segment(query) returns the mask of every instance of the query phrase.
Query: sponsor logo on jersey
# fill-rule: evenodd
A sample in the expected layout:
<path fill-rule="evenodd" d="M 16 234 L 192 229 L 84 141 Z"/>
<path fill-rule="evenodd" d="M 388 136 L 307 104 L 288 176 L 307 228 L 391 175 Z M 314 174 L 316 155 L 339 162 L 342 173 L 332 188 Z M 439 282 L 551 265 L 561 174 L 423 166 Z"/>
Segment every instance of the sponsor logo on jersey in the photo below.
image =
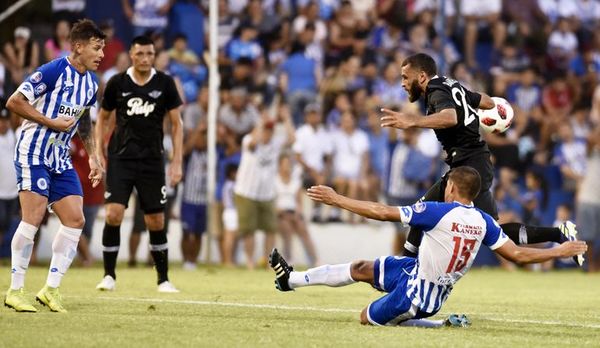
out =
<path fill-rule="evenodd" d="M 106 191 L 104 194 L 104 198 L 107 199 L 111 197 L 111 192 Z"/>
<path fill-rule="evenodd" d="M 452 87 L 453 85 L 457 83 L 457 80 L 456 80 L 449 78 L 446 77 L 445 81 L 442 83 L 444 84 L 448 86 L 448 87 Z"/>
<path fill-rule="evenodd" d="M 34 90 L 37 95 L 41 94 L 45 92 L 47 87 L 45 83 L 41 83 L 37 86 L 36 86 Z"/>
<path fill-rule="evenodd" d="M 44 190 L 46 190 L 48 188 L 48 184 L 45 178 L 39 178 L 36 183 L 39 189 Z"/>
<path fill-rule="evenodd" d="M 139 115 L 143 115 L 146 117 L 155 110 L 155 103 L 148 103 L 148 101 L 144 102 L 140 97 L 136 97 L 128 100 L 127 104 L 128 108 L 127 113 L 128 116 Z"/>
<path fill-rule="evenodd" d="M 156 90 L 154 90 L 147 94 L 151 97 L 155 99 L 157 99 L 162 93 L 163 92 Z"/>
<path fill-rule="evenodd" d="M 408 207 L 401 207 L 400 209 L 401 217 L 401 221 L 405 222 L 410 222 L 412 217 L 412 210 Z"/>
<path fill-rule="evenodd" d="M 64 84 L 63 88 L 63 92 L 69 92 L 73 90 L 74 86 L 74 84 L 70 81 L 66 81 Z"/>
<path fill-rule="evenodd" d="M 43 76 L 43 74 L 41 72 L 37 71 L 38 72 L 34 72 L 30 77 L 30 81 L 33 83 L 37 83 L 41 81 Z"/>
<path fill-rule="evenodd" d="M 28 83 L 25 83 L 22 88 L 22 90 L 29 92 L 31 92 L 33 89 L 32 85 Z"/>
<path fill-rule="evenodd" d="M 412 206 L 412 209 L 417 213 L 423 213 L 421 212 L 425 211 L 426 207 L 425 203 L 421 202 L 418 202 Z"/>
<path fill-rule="evenodd" d="M 132 92 L 122 92 L 122 97 L 126 97 L 132 94 Z"/>
<path fill-rule="evenodd" d="M 62 103 L 59 107 L 58 114 L 58 116 L 71 117 L 75 117 L 79 116 L 82 112 L 83 111 L 83 107 L 66 103 Z"/>
<path fill-rule="evenodd" d="M 484 232 L 482 226 L 476 226 L 463 224 L 455 222 L 452 222 L 452 224 L 451 231 L 465 234 L 474 235 L 480 235 Z"/>

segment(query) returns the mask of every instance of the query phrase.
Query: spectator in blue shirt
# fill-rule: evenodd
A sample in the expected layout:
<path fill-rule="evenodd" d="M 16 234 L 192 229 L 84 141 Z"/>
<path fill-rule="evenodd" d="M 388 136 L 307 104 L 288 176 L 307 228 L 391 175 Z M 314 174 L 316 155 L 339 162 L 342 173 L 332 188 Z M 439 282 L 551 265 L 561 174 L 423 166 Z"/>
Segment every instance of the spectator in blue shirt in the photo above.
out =
<path fill-rule="evenodd" d="M 289 57 L 281 64 L 280 86 L 285 95 L 290 107 L 295 126 L 297 127 L 302 124 L 304 107 L 315 102 L 317 94 L 317 88 L 319 81 L 319 70 L 315 60 L 305 55 L 305 48 L 300 42 L 296 41 L 293 45 Z"/>

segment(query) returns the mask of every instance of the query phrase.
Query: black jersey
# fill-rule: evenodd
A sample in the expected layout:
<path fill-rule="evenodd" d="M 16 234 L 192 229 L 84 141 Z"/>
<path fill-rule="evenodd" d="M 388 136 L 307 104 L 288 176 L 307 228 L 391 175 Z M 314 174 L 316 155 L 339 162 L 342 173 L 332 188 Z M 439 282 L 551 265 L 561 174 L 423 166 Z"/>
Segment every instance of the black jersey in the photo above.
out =
<path fill-rule="evenodd" d="M 450 164 L 481 153 L 482 152 L 489 151 L 479 132 L 479 117 L 476 111 L 481 100 L 481 95 L 466 89 L 455 80 L 445 77 L 434 77 L 428 84 L 426 89 L 425 96 L 427 108 L 427 115 L 433 114 L 439 112 L 444 109 L 452 108 L 456 110 L 458 124 L 449 128 L 434 130 L 438 139 L 442 145 L 447 154 L 447 162 Z"/>
<path fill-rule="evenodd" d="M 127 72 L 117 74 L 110 79 L 106 87 L 102 104 L 103 109 L 111 111 L 116 109 L 116 126 L 109 143 L 108 150 L 108 157 L 134 158 L 163 157 L 163 120 L 166 113 L 171 110 L 180 106 L 182 102 L 173 79 L 169 76 L 162 72 L 156 71 L 151 78 L 144 86 L 135 84 L 129 74 L 130 68 Z"/>

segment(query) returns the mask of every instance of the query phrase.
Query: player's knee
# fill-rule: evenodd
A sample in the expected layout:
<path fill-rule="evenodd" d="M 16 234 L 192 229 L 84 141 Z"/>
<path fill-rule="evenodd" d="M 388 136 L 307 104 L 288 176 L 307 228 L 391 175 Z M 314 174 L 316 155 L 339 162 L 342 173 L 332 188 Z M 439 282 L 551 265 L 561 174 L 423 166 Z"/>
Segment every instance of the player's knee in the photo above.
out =
<path fill-rule="evenodd" d="M 106 214 L 106 222 L 110 225 L 117 226 L 115 225 L 120 225 L 123 219 L 123 212 L 122 212 L 117 209 L 107 209 Z"/>
<path fill-rule="evenodd" d="M 144 219 L 147 226 L 149 230 L 154 230 L 152 231 L 160 230 L 164 228 L 164 214 L 162 213 L 158 213 L 154 214 L 148 214 L 144 216 Z"/>
<path fill-rule="evenodd" d="M 64 225 L 66 226 L 74 228 L 83 229 L 83 228 L 85 224 L 85 218 L 83 214 L 79 214 L 81 215 L 76 215 L 70 218 L 69 221 Z"/>
<path fill-rule="evenodd" d="M 373 278 L 373 263 L 370 261 L 361 260 L 355 261 L 351 264 L 351 277 L 356 281 L 365 281 L 367 282 Z"/>

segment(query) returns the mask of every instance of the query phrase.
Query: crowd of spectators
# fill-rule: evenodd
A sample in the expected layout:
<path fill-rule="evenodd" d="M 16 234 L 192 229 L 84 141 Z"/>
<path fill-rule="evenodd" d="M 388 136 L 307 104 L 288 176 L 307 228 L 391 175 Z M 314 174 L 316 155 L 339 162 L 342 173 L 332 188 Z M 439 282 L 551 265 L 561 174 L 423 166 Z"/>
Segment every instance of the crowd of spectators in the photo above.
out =
<path fill-rule="evenodd" d="M 353 216 L 315 206 L 309 211 L 303 211 L 301 202 L 294 202 L 292 188 L 298 192 L 312 184 L 329 184 L 351 197 L 407 204 L 415 201 L 444 170 L 443 155 L 432 131 L 412 129 L 403 132 L 380 128 L 378 108 L 387 107 L 422 114 L 424 106 L 410 103 L 401 85 L 400 64 L 410 53 L 425 52 L 435 57 L 441 74 L 456 78 L 468 88 L 508 99 L 515 111 L 514 125 L 506 133 L 485 135 L 494 156 L 497 177 L 494 189 L 502 219 L 547 225 L 566 219 L 577 220 L 583 240 L 598 241 L 600 208 L 599 166 L 600 88 L 600 1 L 592 0 L 219 0 L 218 37 L 221 106 L 218 111 L 218 212 L 222 233 L 218 234 L 224 263 L 231 264 L 236 230 L 246 239 L 255 227 L 282 230 L 287 239 L 294 230 L 302 239 L 312 263 L 318 259 L 302 221 L 362 223 Z M 189 156 L 206 151 L 207 82 L 208 1 L 124 0 L 121 10 L 130 21 L 133 33 L 153 36 L 157 50 L 156 67 L 175 76 L 186 103 L 183 114 Z M 20 81 L 39 64 L 69 52 L 67 36 L 69 21 L 57 21 L 51 38 L 34 38 L 26 25 L 15 28 L 13 39 L 4 44 L 0 61 L 0 97 L 6 98 Z M 103 82 L 129 65 L 126 47 L 108 20 L 101 20 L 102 29 L 108 34 L 105 56 L 99 71 Z M 196 160 L 195 168 L 206 169 L 206 160 Z M 242 215 L 234 211 L 241 200 L 244 206 Z M 247 248 L 248 267 L 255 266 Z M 167 34 L 170 27 L 181 28 L 173 35 Z M 600 265 L 590 261 L 590 270 L 598 270 Z M 206 182 L 206 175 L 198 175 L 195 180 Z"/>

